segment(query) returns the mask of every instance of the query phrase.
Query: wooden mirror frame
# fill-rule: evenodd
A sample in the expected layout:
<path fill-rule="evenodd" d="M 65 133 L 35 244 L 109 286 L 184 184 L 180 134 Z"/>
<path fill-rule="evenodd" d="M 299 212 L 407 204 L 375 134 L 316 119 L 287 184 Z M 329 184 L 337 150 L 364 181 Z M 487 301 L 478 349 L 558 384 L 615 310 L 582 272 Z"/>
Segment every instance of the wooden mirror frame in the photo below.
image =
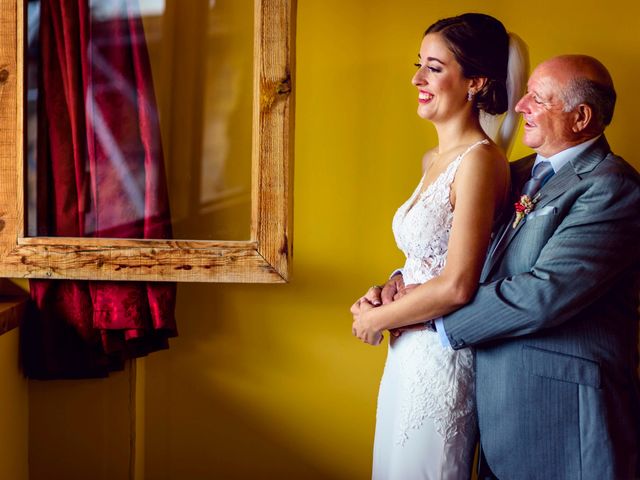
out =
<path fill-rule="evenodd" d="M 17 278 L 170 281 L 282 283 L 288 281 L 292 251 L 292 191 L 294 116 L 294 78 L 296 0 L 255 0 L 254 41 L 254 66 L 252 172 L 252 208 L 250 241 L 152 240 L 91 238 L 41 237 L 25 237 L 24 192 L 24 90 L 25 22 L 26 0 L 0 0 L 0 276 Z"/>

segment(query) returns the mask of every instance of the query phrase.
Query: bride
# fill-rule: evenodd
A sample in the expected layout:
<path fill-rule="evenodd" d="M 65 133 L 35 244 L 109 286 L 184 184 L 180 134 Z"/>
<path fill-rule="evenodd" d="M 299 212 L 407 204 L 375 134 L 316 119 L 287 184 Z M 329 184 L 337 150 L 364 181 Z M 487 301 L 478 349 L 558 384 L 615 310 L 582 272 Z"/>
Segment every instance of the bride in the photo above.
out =
<path fill-rule="evenodd" d="M 434 123 L 439 143 L 423 156 L 423 176 L 413 194 L 397 211 L 393 220 L 393 230 L 398 246 L 406 255 L 405 267 L 388 281 L 381 299 L 382 287 L 374 286 L 351 307 L 354 335 L 372 345 L 380 344 L 384 329 L 392 332 L 379 394 L 373 460 L 373 479 L 469 479 L 476 435 L 473 358 L 470 348 L 456 351 L 442 346 L 432 320 L 463 306 L 475 293 L 494 224 L 509 200 L 509 168 L 505 153 L 512 140 L 516 125 L 513 109 L 525 80 L 526 62 L 515 37 L 510 39 L 503 25 L 492 16 L 470 13 L 437 21 L 428 28 L 421 43 L 417 71 L 412 80 L 418 91 L 418 116 Z M 497 134 L 481 126 L 481 119 L 494 120 L 508 111 Z"/>

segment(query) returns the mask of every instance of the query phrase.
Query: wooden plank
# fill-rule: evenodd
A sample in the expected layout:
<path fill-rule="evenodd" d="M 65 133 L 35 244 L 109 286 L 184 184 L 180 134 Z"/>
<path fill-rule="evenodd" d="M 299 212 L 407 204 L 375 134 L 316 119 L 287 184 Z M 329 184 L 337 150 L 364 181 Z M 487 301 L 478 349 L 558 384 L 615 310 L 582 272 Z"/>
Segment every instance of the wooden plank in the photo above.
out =
<path fill-rule="evenodd" d="M 230 252 L 235 250 L 248 248 L 257 250 L 257 241 L 222 241 L 188 240 L 164 239 L 160 240 L 146 239 L 99 238 L 89 237 L 85 238 L 81 237 L 26 237 L 18 239 L 17 245 L 32 246 L 40 245 L 53 246 L 77 246 L 85 248 L 114 248 L 118 249 L 135 248 L 171 248 L 180 250 L 189 249 L 229 249 Z"/>
<path fill-rule="evenodd" d="M 255 77 L 254 117 L 253 188 L 253 233 L 258 242 L 261 255 L 287 280 L 289 274 L 289 266 L 292 250 L 291 179 L 293 155 L 293 88 L 293 63 L 295 40 L 295 0 L 257 0 L 256 4 L 255 25 L 255 69 L 258 73 Z"/>
<path fill-rule="evenodd" d="M 25 218 L 24 201 L 25 195 L 24 191 L 25 179 L 24 157 L 25 139 L 25 129 L 24 105 L 26 104 L 25 87 L 26 80 L 25 69 L 25 63 L 23 51 L 26 51 L 26 43 L 25 34 L 26 22 L 25 18 L 27 3 L 20 0 L 15 2 L 16 14 L 16 28 L 15 32 L 16 40 L 16 51 L 14 56 L 16 61 L 15 104 L 15 156 L 13 160 L 15 167 L 15 196 L 12 200 L 15 202 L 16 222 L 15 230 L 18 238 L 24 235 Z"/>
<path fill-rule="evenodd" d="M 63 279 L 96 279 L 107 280 L 221 282 L 283 283 L 283 279 L 267 261 L 253 248 L 185 249 L 167 248 L 163 249 L 147 248 L 81 248 L 77 246 L 44 245 L 24 245 L 16 248 L 7 253 L 3 261 L 3 270 L 11 277 Z"/>
<path fill-rule="evenodd" d="M 9 248 L 15 240 L 18 226 L 16 200 L 18 196 L 16 179 L 17 175 L 16 167 L 17 155 L 18 122 L 19 118 L 17 111 L 17 82 L 20 74 L 18 70 L 16 50 L 17 44 L 17 7 L 16 0 L 0 0 L 0 187 L 0 255 Z"/>

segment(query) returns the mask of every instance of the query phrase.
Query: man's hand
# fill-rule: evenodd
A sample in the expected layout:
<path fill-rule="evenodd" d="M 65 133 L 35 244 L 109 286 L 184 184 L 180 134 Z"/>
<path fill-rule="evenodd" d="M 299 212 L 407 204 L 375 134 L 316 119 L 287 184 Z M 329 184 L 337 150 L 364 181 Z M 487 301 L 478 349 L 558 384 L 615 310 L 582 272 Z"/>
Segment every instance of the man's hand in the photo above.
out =
<path fill-rule="evenodd" d="M 404 281 L 402 273 L 397 273 L 390 278 L 385 284 L 379 293 L 380 296 L 379 299 L 383 305 L 385 305 L 394 301 L 396 296 L 405 289 Z"/>
<path fill-rule="evenodd" d="M 409 331 L 415 331 L 427 329 L 423 322 L 419 324 L 411 325 L 409 325 L 389 330 L 389 333 L 394 337 L 398 337 L 403 333 Z"/>
<path fill-rule="evenodd" d="M 393 297 L 392 301 L 395 301 L 401 298 L 419 286 L 421 284 L 411 284 L 406 286 L 405 287 L 403 282 L 402 287 L 403 288 L 398 289 L 398 290 Z"/>

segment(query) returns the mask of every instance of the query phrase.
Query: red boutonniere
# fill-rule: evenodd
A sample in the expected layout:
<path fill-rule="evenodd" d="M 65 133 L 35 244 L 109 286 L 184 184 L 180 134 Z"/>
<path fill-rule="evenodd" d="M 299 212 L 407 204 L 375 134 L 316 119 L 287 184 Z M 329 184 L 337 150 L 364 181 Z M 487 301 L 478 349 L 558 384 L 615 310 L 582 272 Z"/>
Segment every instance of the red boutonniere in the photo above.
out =
<path fill-rule="evenodd" d="M 532 199 L 527 195 L 522 195 L 519 200 L 514 204 L 516 216 L 512 226 L 514 230 L 524 217 L 533 211 L 538 200 L 540 195 L 538 194 Z"/>

